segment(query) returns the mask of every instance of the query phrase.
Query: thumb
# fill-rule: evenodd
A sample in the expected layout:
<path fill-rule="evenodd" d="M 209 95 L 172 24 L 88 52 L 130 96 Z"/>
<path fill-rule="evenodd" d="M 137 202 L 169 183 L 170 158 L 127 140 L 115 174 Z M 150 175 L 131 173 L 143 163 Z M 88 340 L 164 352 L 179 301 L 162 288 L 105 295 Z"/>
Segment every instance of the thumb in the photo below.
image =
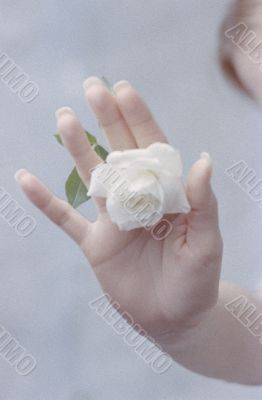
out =
<path fill-rule="evenodd" d="M 212 162 L 208 153 L 201 153 L 201 157 L 192 167 L 189 173 L 186 186 L 187 197 L 191 207 L 191 211 L 188 215 L 189 226 L 192 230 L 201 231 L 201 230 L 205 232 L 213 230 L 218 227 L 218 214 L 217 201 L 212 189 L 210 181 L 211 181 L 212 171 Z"/>

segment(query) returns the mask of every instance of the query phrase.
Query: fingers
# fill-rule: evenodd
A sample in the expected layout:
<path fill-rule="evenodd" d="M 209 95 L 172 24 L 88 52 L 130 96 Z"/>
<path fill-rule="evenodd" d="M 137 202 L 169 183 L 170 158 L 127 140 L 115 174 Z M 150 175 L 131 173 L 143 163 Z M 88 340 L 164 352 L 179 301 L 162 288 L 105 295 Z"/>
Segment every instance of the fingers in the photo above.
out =
<path fill-rule="evenodd" d="M 84 183 L 88 188 L 90 181 L 90 170 L 103 161 L 92 148 L 80 123 L 78 119 L 72 109 L 68 107 L 64 107 L 56 111 L 58 133 L 60 133 L 63 143 L 70 153 L 76 164 L 76 167 L 81 178 Z"/>
<path fill-rule="evenodd" d="M 52 221 L 56 224 L 79 245 L 81 246 L 86 237 L 91 226 L 91 223 L 83 217 L 67 203 L 61 200 L 51 193 L 44 184 L 40 182 L 37 178 L 25 170 L 20 170 L 15 174 L 15 178 L 21 188 L 32 203 L 37 207 Z"/>
<path fill-rule="evenodd" d="M 146 147 L 155 142 L 168 142 L 164 134 L 145 102 L 135 89 L 130 84 L 128 81 L 119 81 L 114 87 L 117 103 L 121 112 L 124 117 L 129 128 L 132 132 L 138 147 Z"/>
<path fill-rule="evenodd" d="M 99 78 L 91 77 L 84 82 L 85 98 L 96 116 L 108 140 L 112 150 L 120 150 L 136 148 L 136 142 L 131 132 L 118 107 L 115 96 L 112 95 Z"/>
<path fill-rule="evenodd" d="M 212 164 L 209 155 L 206 153 L 202 153 L 201 158 L 192 167 L 188 177 L 186 190 L 189 203 L 191 207 L 191 211 L 188 216 L 190 229 L 207 232 L 208 231 L 212 231 L 218 227 L 218 215 L 217 202 L 210 183 L 212 172 Z"/>
<path fill-rule="evenodd" d="M 114 86 L 115 96 L 105 87 L 101 80 L 95 77 L 90 77 L 85 81 L 84 86 L 86 95 L 86 99 L 97 118 L 106 135 L 113 150 L 120 150 L 139 147 L 146 147 L 155 142 L 168 142 L 165 136 L 145 102 L 135 89 L 126 81 L 120 81 Z"/>

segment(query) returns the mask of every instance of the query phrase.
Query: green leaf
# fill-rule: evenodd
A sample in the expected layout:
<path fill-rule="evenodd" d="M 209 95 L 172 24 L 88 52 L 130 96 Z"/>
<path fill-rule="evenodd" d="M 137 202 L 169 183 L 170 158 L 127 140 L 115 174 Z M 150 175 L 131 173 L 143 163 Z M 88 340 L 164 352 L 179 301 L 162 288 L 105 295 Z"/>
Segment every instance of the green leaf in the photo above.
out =
<path fill-rule="evenodd" d="M 82 181 L 77 171 L 76 167 L 74 167 L 67 180 L 65 186 L 65 190 L 68 202 L 72 207 L 76 208 L 90 199 L 90 197 L 86 194 L 88 190 Z M 107 150 L 98 144 L 96 137 L 87 131 L 85 131 L 88 140 L 90 144 L 99 156 L 104 160 L 105 160 L 108 154 Z M 56 133 L 54 136 L 59 144 L 63 145 L 60 134 Z"/>
<path fill-rule="evenodd" d="M 102 147 L 102 146 L 98 144 L 98 145 L 95 146 L 94 149 L 99 156 L 104 160 L 106 160 L 108 154 L 109 154 L 106 149 Z"/>
<path fill-rule="evenodd" d="M 59 133 L 55 134 L 54 136 L 58 142 L 59 144 L 63 145 L 61 138 Z"/>
<path fill-rule="evenodd" d="M 65 187 L 67 199 L 69 204 L 70 204 L 75 208 L 79 207 L 82 203 L 86 202 L 91 198 L 85 193 L 87 193 L 87 189 L 86 187 L 79 176 L 78 172 L 77 171 L 75 166 L 74 168 L 67 179 Z"/>
<path fill-rule="evenodd" d="M 86 134 L 90 144 L 91 144 L 91 146 L 95 145 L 97 144 L 97 140 L 96 137 L 87 131 L 85 131 Z"/>
<path fill-rule="evenodd" d="M 85 131 L 85 133 L 90 144 L 92 146 L 97 144 L 97 140 L 96 137 L 87 131 Z M 63 143 L 61 137 L 59 133 L 56 133 L 54 136 L 58 142 L 59 144 L 63 145 Z"/>
<path fill-rule="evenodd" d="M 106 87 L 110 90 L 112 94 L 116 94 L 116 92 L 114 90 L 113 86 L 108 79 L 104 76 L 102 76 L 101 80 L 103 81 Z"/>

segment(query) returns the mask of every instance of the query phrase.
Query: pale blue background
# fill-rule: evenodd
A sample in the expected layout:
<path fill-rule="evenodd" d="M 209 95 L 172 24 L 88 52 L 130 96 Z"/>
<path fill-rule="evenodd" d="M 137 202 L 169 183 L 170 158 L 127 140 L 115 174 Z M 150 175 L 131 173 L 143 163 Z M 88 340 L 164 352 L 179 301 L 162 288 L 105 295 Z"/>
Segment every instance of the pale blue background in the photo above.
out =
<path fill-rule="evenodd" d="M 25 104 L 0 81 L 0 127 L 1 133 L 0 156 L 1 186 L 5 187 L 24 208 L 36 218 L 38 226 L 34 234 L 27 239 L 19 238 L 5 222 L 0 219 L 1 238 L 0 245 L 0 321 L 38 360 L 37 370 L 27 377 L 21 377 L 0 357 L 0 400 L 144 400 L 232 400 L 261 399 L 261 389 L 232 385 L 198 376 L 175 365 L 163 376 L 157 376 L 88 307 L 88 302 L 100 293 L 100 289 L 85 259 L 76 246 L 34 208 L 19 190 L 13 180 L 13 174 L 19 167 L 26 167 L 35 173 L 59 195 L 64 198 L 64 182 L 73 164 L 66 152 L 55 143 L 52 135 L 55 130 L 54 112 L 59 106 L 70 105 L 75 109 L 88 129 L 101 137 L 96 121 L 83 101 L 82 80 L 91 75 L 106 76 L 113 82 L 122 79 L 129 79 L 146 99 L 173 144 L 181 149 L 186 171 L 202 150 L 208 150 L 214 159 L 215 171 L 214 184 L 220 203 L 221 225 L 225 242 L 223 277 L 253 289 L 262 275 L 261 266 L 262 245 L 261 232 L 262 211 L 224 174 L 224 170 L 238 160 L 243 159 L 262 177 L 261 145 L 262 141 L 262 115 L 249 99 L 238 93 L 223 77 L 217 63 L 218 30 L 229 3 L 224 0 L 211 1 L 137 0 L 86 0 L 64 1 L 38 0 L 12 1 L 2 0 L 0 10 L 0 50 L 6 51 L 40 87 L 40 96 L 31 104 Z M 89 205 L 81 210 L 91 216 L 94 209 Z"/>

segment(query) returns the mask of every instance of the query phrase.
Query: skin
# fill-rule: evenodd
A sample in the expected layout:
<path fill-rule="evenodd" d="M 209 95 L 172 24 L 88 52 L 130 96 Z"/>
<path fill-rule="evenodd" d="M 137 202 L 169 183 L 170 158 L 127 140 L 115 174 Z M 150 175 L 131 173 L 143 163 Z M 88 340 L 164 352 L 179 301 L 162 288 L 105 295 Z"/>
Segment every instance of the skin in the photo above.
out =
<path fill-rule="evenodd" d="M 120 304 L 121 310 L 131 314 L 136 323 L 140 324 L 175 360 L 193 371 L 217 378 L 250 384 L 261 384 L 262 380 L 259 366 L 262 361 L 262 346 L 225 309 L 224 304 L 243 292 L 240 288 L 227 284 L 219 284 L 223 247 L 221 235 L 219 230 L 217 202 L 210 184 L 212 169 L 210 157 L 205 153 L 192 167 L 186 182 L 186 190 L 191 209 L 191 213 L 165 216 L 173 223 L 173 230 L 165 240 L 157 241 L 143 228 L 126 232 L 120 231 L 109 219 L 103 199 L 94 198 L 97 208 L 97 220 L 92 223 L 83 217 L 66 203 L 55 196 L 35 177 L 25 170 L 19 170 L 16 175 L 16 179 L 24 192 L 33 203 L 78 244 L 90 263 L 104 291 Z M 85 82 L 85 97 L 105 133 L 112 150 L 146 147 L 154 142 L 167 142 L 166 137 L 138 92 L 126 81 L 120 81 L 114 86 L 115 94 L 111 93 L 98 78 L 92 77 Z M 86 139 L 83 128 L 72 109 L 64 108 L 57 111 L 57 126 L 65 146 L 75 161 L 79 174 L 88 187 L 90 179 L 89 170 L 101 161 Z M 261 307 L 261 303 L 252 297 L 252 301 L 257 301 L 257 307 Z"/>
<path fill-rule="evenodd" d="M 262 42 L 262 23 L 261 19 L 262 5 L 262 0 L 235 0 L 230 6 L 230 11 L 226 17 L 221 27 L 220 58 L 222 68 L 230 80 L 236 84 L 236 86 L 248 95 L 262 108 L 262 93 L 261 89 L 262 83 L 261 62 L 262 58 L 260 53 L 259 62 L 255 63 L 248 55 L 258 44 Z M 225 32 L 240 23 L 246 25 L 247 29 L 239 41 L 240 44 L 242 40 L 241 50 L 235 43 L 225 36 Z"/>

